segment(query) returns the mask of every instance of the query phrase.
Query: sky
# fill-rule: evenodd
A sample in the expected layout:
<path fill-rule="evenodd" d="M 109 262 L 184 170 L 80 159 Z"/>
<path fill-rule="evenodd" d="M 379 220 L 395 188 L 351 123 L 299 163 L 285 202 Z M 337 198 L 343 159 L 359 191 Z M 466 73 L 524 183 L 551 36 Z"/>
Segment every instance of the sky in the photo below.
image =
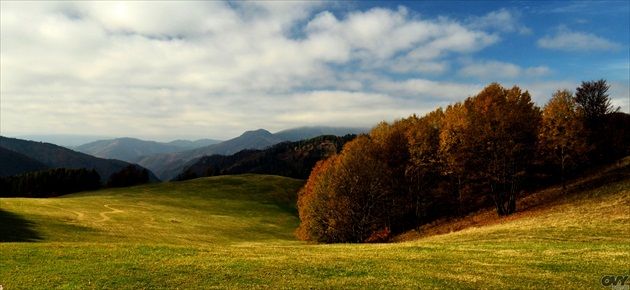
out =
<path fill-rule="evenodd" d="M 542 107 L 556 90 L 565 89 L 574 90 L 584 81 L 604 79 L 611 85 L 609 93 L 613 104 L 628 114 L 630 110 L 630 1 L 361 1 L 258 1 L 130 2 L 104 1 L 54 2 L 0 1 L 0 135 L 13 137 L 26 135 L 49 134 L 131 137 L 160 141 L 209 138 L 224 140 L 236 137 L 245 131 L 263 128 L 273 132 L 303 126 L 338 126 L 371 127 L 382 121 L 389 122 L 415 114 L 419 116 L 477 94 L 492 82 L 529 91 L 536 104 Z"/>

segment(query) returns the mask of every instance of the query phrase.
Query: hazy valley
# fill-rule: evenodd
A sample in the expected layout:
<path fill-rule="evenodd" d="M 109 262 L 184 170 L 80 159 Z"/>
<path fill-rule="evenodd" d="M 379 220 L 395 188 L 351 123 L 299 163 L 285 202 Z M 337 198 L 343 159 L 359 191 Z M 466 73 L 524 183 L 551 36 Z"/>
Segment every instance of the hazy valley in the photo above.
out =
<path fill-rule="evenodd" d="M 64 147 L 49 143 L 28 141 L 19 139 L 1 137 L 0 142 L 0 147 L 3 163 L 0 169 L 0 177 L 57 167 L 97 169 L 103 181 L 107 180 L 111 174 L 130 164 L 136 164 L 151 171 L 152 180 L 168 181 L 183 173 L 187 165 L 191 166 L 196 158 L 215 155 L 229 156 L 246 149 L 262 150 L 282 142 L 294 142 L 323 135 L 341 136 L 345 135 L 366 133 L 370 129 L 364 128 L 322 127 L 303 127 L 285 130 L 273 134 L 263 129 L 245 132 L 241 136 L 225 141 L 209 139 L 202 139 L 193 141 L 185 140 L 177 140 L 169 142 L 148 141 L 132 138 L 119 138 L 94 141 L 81 145 Z"/>

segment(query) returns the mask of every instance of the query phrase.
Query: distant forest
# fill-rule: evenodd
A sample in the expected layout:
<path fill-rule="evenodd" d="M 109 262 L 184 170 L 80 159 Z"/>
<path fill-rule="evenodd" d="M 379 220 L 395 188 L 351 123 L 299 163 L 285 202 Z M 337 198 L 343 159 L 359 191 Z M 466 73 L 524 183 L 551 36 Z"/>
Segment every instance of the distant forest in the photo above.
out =
<path fill-rule="evenodd" d="M 84 168 L 80 169 L 56 168 L 0 178 L 0 197 L 34 197 L 38 198 L 47 197 L 53 197 L 78 192 L 92 190 L 97 190 L 102 187 L 100 175 L 94 170 L 89 170 Z M 149 182 L 149 174 L 147 170 L 139 168 L 134 165 L 129 165 L 120 171 L 112 174 L 104 186 L 112 188 L 115 187 L 124 187 L 142 184 Z"/>
<path fill-rule="evenodd" d="M 79 169 L 58 168 L 56 169 L 51 169 L 24 174 L 0 178 L 0 197 L 52 197 L 76 192 L 99 189 L 101 187 L 100 176 L 95 170 Z"/>
<path fill-rule="evenodd" d="M 575 93 L 565 90 L 557 91 L 543 108 L 536 107 L 529 93 L 517 87 L 505 88 L 496 83 L 491 84 L 477 95 L 444 108 L 439 108 L 421 117 L 415 115 L 391 123 L 379 123 L 368 135 L 362 135 L 345 145 L 341 152 L 317 163 L 304 187 L 299 193 L 298 205 L 301 224 L 296 233 L 301 240 L 325 243 L 350 242 L 378 242 L 441 218 L 463 216 L 477 210 L 491 206 L 495 208 L 498 215 L 509 215 L 517 211 L 516 199 L 536 188 L 552 183 L 564 183 L 571 175 L 592 165 L 608 163 L 630 154 L 630 115 L 620 112 L 612 106 L 608 94 L 609 85 L 603 80 L 582 83 Z"/>

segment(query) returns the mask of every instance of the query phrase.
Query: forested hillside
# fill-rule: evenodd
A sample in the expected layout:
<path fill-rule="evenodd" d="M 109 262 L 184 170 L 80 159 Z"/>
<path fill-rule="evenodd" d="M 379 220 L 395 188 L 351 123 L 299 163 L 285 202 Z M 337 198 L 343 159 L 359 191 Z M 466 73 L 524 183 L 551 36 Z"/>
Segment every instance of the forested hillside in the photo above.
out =
<path fill-rule="evenodd" d="M 34 159 L 19 153 L 2 147 L 0 147 L 0 164 L 3 164 L 0 167 L 0 177 L 2 177 L 42 170 L 50 168 L 48 166 Z"/>
<path fill-rule="evenodd" d="M 505 216 L 518 211 L 516 200 L 534 189 L 552 182 L 563 183 L 575 173 L 589 166 L 608 163 L 630 154 L 630 115 L 618 112 L 610 103 L 607 92 L 609 87 L 604 80 L 581 83 L 574 94 L 565 90 L 557 91 L 542 109 L 534 104 L 528 91 L 523 91 L 519 87 L 505 88 L 496 83 L 489 85 L 477 95 L 419 117 L 414 115 L 389 124 L 384 122 L 375 127 L 368 135 L 363 135 L 348 143 L 341 152 L 317 164 L 299 195 L 300 226 L 296 234 L 303 240 L 321 242 L 362 242 L 385 241 L 392 235 L 414 229 L 441 218 L 462 216 L 485 207 L 494 207 L 498 215 Z"/>
<path fill-rule="evenodd" d="M 344 144 L 354 139 L 357 135 L 336 136 L 326 135 L 310 139 L 294 142 L 284 142 L 263 150 L 244 150 L 232 155 L 217 155 L 207 156 L 197 159 L 186 167 L 182 174 L 178 175 L 174 180 L 183 180 L 207 176 L 240 174 L 247 173 L 270 174 L 302 179 L 307 179 L 314 165 L 319 161 L 340 152 Z"/>
<path fill-rule="evenodd" d="M 118 160 L 98 158 L 87 154 L 73 151 L 63 147 L 48 143 L 36 142 L 4 137 L 0 136 L 0 148 L 4 148 L 3 152 L 3 156 L 14 156 L 9 158 L 2 159 L 8 161 L 0 164 L 1 172 L 11 173 L 0 177 L 31 172 L 33 171 L 51 168 L 86 169 L 90 170 L 94 169 L 99 175 L 103 183 L 107 182 L 111 175 L 124 169 L 131 164 L 130 163 Z M 151 172 L 147 171 L 150 181 L 158 181 L 157 177 Z M 28 165 L 26 169 L 18 171 L 11 170 L 13 168 L 20 168 Z M 28 157 L 29 163 L 25 163 L 24 157 Z M 46 168 L 41 168 L 43 164 Z"/>
<path fill-rule="evenodd" d="M 230 155 L 235 154 L 243 150 L 263 150 L 282 142 L 307 139 L 322 135 L 332 135 L 341 136 L 349 134 L 352 132 L 363 132 L 365 129 L 357 128 L 315 127 L 303 127 L 281 131 L 275 134 L 263 129 L 248 131 L 237 137 L 220 143 L 181 152 L 173 153 L 163 153 L 140 157 L 130 160 L 153 171 L 161 180 L 171 180 L 180 174 L 198 158 L 205 156 L 220 155 Z M 201 176 L 202 174 L 196 173 Z"/>
<path fill-rule="evenodd" d="M 186 163 L 201 156 L 217 154 L 233 154 L 245 149 L 262 149 L 278 143 L 282 141 L 266 130 L 261 129 L 259 130 L 244 132 L 241 136 L 220 143 L 181 152 L 173 153 L 167 153 L 153 154 L 148 156 L 144 156 L 133 159 L 133 161 L 153 171 L 161 180 L 170 180 L 182 172 Z"/>

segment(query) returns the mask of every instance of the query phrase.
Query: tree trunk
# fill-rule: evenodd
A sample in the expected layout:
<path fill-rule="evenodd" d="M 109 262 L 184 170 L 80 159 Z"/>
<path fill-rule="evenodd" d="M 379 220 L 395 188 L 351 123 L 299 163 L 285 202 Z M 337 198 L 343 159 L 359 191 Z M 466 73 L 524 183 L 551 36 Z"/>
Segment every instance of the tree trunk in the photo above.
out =
<path fill-rule="evenodd" d="M 507 215 L 509 215 L 515 212 L 516 208 L 516 194 L 513 192 L 511 192 L 509 197 L 508 206 L 508 210 Z"/>

